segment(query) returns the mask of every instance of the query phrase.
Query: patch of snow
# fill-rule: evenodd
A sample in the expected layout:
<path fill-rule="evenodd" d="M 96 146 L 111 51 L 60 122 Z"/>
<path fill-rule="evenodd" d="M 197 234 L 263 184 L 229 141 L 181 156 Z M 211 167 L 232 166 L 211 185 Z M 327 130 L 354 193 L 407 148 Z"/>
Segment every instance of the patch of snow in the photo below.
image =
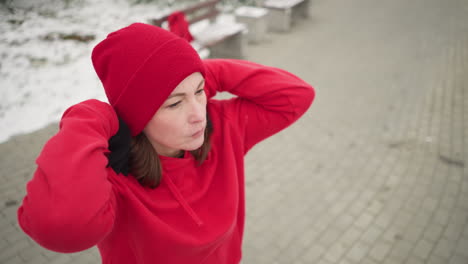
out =
<path fill-rule="evenodd" d="M 248 29 L 245 24 L 236 22 L 234 15 L 227 14 L 219 15 L 214 23 L 209 23 L 208 20 L 204 20 L 197 23 L 190 27 L 190 30 L 195 39 L 201 43 L 206 43 L 218 40 L 228 35 L 233 35 L 240 32 L 246 33 Z"/>
<path fill-rule="evenodd" d="M 278 9 L 290 8 L 300 3 L 309 0 L 266 0 L 263 5 L 264 7 L 273 8 L 280 8 Z"/>
<path fill-rule="evenodd" d="M 257 18 L 265 16 L 268 12 L 268 10 L 264 8 L 248 6 L 240 6 L 242 7 L 238 7 L 235 11 L 235 16 L 250 17 Z"/>
<path fill-rule="evenodd" d="M 13 9 L 7 9 L 3 4 L 0 8 L 0 142 L 4 142 L 13 135 L 32 132 L 60 119 L 63 112 L 70 106 L 84 100 L 92 98 L 107 101 L 101 84 L 93 68 L 90 57 L 92 48 L 111 32 L 135 22 L 147 23 L 149 18 L 155 17 L 161 12 L 167 12 L 167 7 L 159 8 L 153 4 L 130 5 L 127 0 L 78 0 L 74 1 L 42 0 L 33 1 L 15 0 Z"/>

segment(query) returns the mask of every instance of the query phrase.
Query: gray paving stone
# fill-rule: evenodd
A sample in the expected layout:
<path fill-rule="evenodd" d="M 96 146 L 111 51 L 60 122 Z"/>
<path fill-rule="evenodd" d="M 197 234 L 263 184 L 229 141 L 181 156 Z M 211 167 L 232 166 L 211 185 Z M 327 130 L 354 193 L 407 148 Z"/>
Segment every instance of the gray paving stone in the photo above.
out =
<path fill-rule="evenodd" d="M 366 203 L 362 201 L 359 200 L 352 204 L 348 210 L 348 213 L 352 216 L 356 218 L 361 217 L 362 212 L 366 209 Z M 364 219 L 358 220 L 357 225 L 359 226 L 361 223 L 366 221 L 370 217 L 364 216 Z M 356 222 L 355 223 L 356 225 Z"/>
<path fill-rule="evenodd" d="M 347 229 L 340 239 L 342 242 L 343 243 L 348 246 L 352 246 L 353 245 L 358 241 L 362 234 L 362 230 L 360 230 L 354 227 L 349 227 L 351 228 Z"/>
<path fill-rule="evenodd" d="M 291 244 L 287 247 L 284 247 L 278 255 L 276 259 L 279 263 L 286 263 L 290 262 L 290 263 L 294 262 L 295 263 L 299 261 L 300 261 L 300 257 L 304 250 L 304 247 L 299 247 L 295 245 Z M 251 252 L 254 253 L 256 252 Z"/>
<path fill-rule="evenodd" d="M 14 251 L 9 249 L 10 248 L 6 248 L 6 249 L 1 251 L 0 254 L 0 263 L 7 263 L 9 260 L 17 257 L 17 252 Z"/>
<path fill-rule="evenodd" d="M 418 226 L 424 228 L 425 228 L 430 225 L 429 224 L 431 219 L 431 214 L 430 214 L 423 210 L 418 210 L 413 217 L 411 221 L 410 225 Z"/>
<path fill-rule="evenodd" d="M 362 234 L 361 239 L 364 242 L 368 244 L 374 244 L 383 233 L 384 230 L 376 226 L 369 226 L 366 231 Z"/>
<path fill-rule="evenodd" d="M 20 264 L 25 262 L 20 258 L 17 256 L 13 256 L 15 257 L 9 259 L 4 263 L 13 264 Z"/>
<path fill-rule="evenodd" d="M 418 241 L 415 248 L 414 249 L 414 255 L 426 261 L 428 259 L 431 252 L 434 246 L 434 244 L 423 239 L 422 239 Z"/>
<path fill-rule="evenodd" d="M 451 212 L 445 209 L 442 208 L 436 211 L 433 217 L 434 222 L 443 226 L 447 226 L 448 224 L 451 213 Z"/>
<path fill-rule="evenodd" d="M 394 225 L 392 226 L 391 226 L 386 230 L 381 238 L 389 243 L 393 243 L 395 240 L 399 240 L 404 239 L 404 229 L 401 228 L 401 227 Z"/>
<path fill-rule="evenodd" d="M 352 261 L 357 262 L 355 263 L 360 263 L 365 256 L 367 255 L 370 250 L 370 248 L 371 246 L 365 243 L 361 242 L 358 242 L 354 244 L 350 250 L 346 255 L 346 257 Z"/>
<path fill-rule="evenodd" d="M 427 264 L 433 264 L 448 263 L 448 259 L 446 259 L 433 255 L 431 255 L 427 261 Z"/>
<path fill-rule="evenodd" d="M 345 244 L 338 242 L 339 243 L 335 243 L 329 247 L 327 251 L 324 256 L 324 258 L 332 263 L 337 263 L 342 262 L 339 260 L 342 260 L 347 251 L 351 248 L 350 247 L 345 245 Z"/>
<path fill-rule="evenodd" d="M 341 231 L 341 233 L 345 233 L 348 229 L 349 230 L 354 221 L 354 218 L 351 216 L 345 213 L 343 213 L 335 220 L 334 225 L 337 229 Z"/>
<path fill-rule="evenodd" d="M 375 225 L 384 230 L 388 228 L 392 221 L 392 217 L 394 216 L 387 214 L 383 214 L 383 213 L 379 215 L 378 215 L 375 220 Z"/>
<path fill-rule="evenodd" d="M 388 243 L 384 241 L 379 241 L 374 244 L 373 244 L 372 248 L 369 253 L 369 256 L 378 263 L 379 263 L 383 262 L 389 253 L 391 249 L 391 244 Z"/>
<path fill-rule="evenodd" d="M 405 263 L 412 264 L 424 264 L 424 261 L 421 259 L 415 256 L 411 256 Z"/>
<path fill-rule="evenodd" d="M 325 259 L 321 259 L 317 261 L 317 264 L 332 264 L 332 262 L 330 262 Z"/>
<path fill-rule="evenodd" d="M 41 253 L 42 249 L 37 246 L 32 246 L 34 247 L 28 247 L 27 250 L 24 250 L 18 253 L 19 256 L 24 262 L 29 263 L 46 263 L 47 261 L 47 259 Z"/>
<path fill-rule="evenodd" d="M 387 258 L 383 260 L 384 261 L 380 263 L 382 264 L 398 264 L 403 263 L 390 258 Z"/>
<path fill-rule="evenodd" d="M 436 198 L 432 196 L 426 196 L 423 201 L 422 205 L 422 209 L 430 213 L 435 211 L 437 209 L 439 202 L 440 201 Z"/>
<path fill-rule="evenodd" d="M 466 264 L 467 262 L 466 263 L 467 259 L 466 256 L 455 255 L 450 259 L 449 264 Z"/>
<path fill-rule="evenodd" d="M 342 259 L 338 262 L 336 263 L 339 264 L 353 264 L 350 260 L 346 259 L 342 258 L 344 259 Z"/>
<path fill-rule="evenodd" d="M 370 226 L 373 220 L 374 220 L 374 216 L 368 213 L 364 212 L 358 217 L 354 223 L 355 226 L 364 230 L 365 229 L 369 226 Z"/>
<path fill-rule="evenodd" d="M 430 224 L 426 229 L 423 235 L 423 238 L 428 240 L 432 242 L 433 243 L 437 242 L 442 236 L 443 230 L 444 232 L 444 227 L 436 223 L 432 223 L 434 224 Z"/>
<path fill-rule="evenodd" d="M 361 263 L 364 264 L 375 264 L 379 263 L 370 258 L 366 258 L 362 260 Z"/>
<path fill-rule="evenodd" d="M 405 231 L 403 235 L 403 239 L 408 242 L 413 244 L 417 244 L 418 240 L 419 241 L 423 234 L 424 230 L 425 229 L 419 226 L 412 226 L 407 228 L 406 227 Z"/>
<path fill-rule="evenodd" d="M 373 215 L 376 216 L 382 211 L 384 205 L 380 201 L 376 200 L 372 200 L 370 204 L 367 209 L 368 212 Z"/>
<path fill-rule="evenodd" d="M 409 256 L 414 246 L 415 245 L 403 240 L 400 240 L 393 243 L 393 246 L 390 251 L 387 259 L 391 259 L 399 263 L 404 263 Z"/>
<path fill-rule="evenodd" d="M 71 256 L 67 254 L 58 254 L 54 259 L 49 262 L 52 264 L 61 264 L 70 263 L 72 260 Z"/>
<path fill-rule="evenodd" d="M 462 256 L 466 259 L 468 259 L 468 237 L 464 236 L 460 238 L 460 239 L 457 243 L 457 245 L 455 250 L 455 254 L 459 255 L 457 256 Z"/>
<path fill-rule="evenodd" d="M 324 232 L 320 238 L 319 237 L 318 243 L 326 248 L 329 248 L 336 243 L 337 239 L 341 236 L 342 232 L 340 230 L 331 228 L 327 228 L 326 232 Z"/>
<path fill-rule="evenodd" d="M 308 247 L 301 257 L 303 261 L 315 262 L 321 259 L 322 256 L 325 252 L 326 250 L 327 249 L 319 245 L 313 245 L 309 247 Z"/>
<path fill-rule="evenodd" d="M 434 249 L 434 250 L 433 254 L 440 257 L 447 259 L 451 258 L 452 255 L 455 248 L 454 248 L 456 244 L 454 241 L 447 240 L 446 238 L 441 238 L 437 243 Z"/>
<path fill-rule="evenodd" d="M 461 235 L 461 230 L 463 230 L 463 226 L 458 226 L 452 222 L 451 221 L 445 229 L 443 235 L 443 237 L 453 241 L 458 241 Z"/>
<path fill-rule="evenodd" d="M 301 236 L 296 239 L 296 243 L 294 244 L 300 245 L 300 247 L 304 248 L 308 248 L 308 246 L 314 244 L 318 239 L 320 233 L 316 229 L 312 228 L 308 228 L 304 230 Z"/>

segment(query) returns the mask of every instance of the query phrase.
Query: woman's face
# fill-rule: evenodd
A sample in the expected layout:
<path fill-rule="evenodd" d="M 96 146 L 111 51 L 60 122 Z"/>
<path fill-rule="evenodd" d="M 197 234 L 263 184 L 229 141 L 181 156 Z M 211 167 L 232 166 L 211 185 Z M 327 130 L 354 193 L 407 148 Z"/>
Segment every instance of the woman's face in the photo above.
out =
<path fill-rule="evenodd" d="M 206 109 L 207 99 L 204 90 L 204 81 L 203 76 L 197 72 L 188 76 L 178 85 L 167 99 L 158 110 L 146 126 L 143 131 L 159 155 L 174 157 L 178 156 L 183 149 L 189 151 L 198 149 L 204 143 L 204 133 L 206 125 Z"/>

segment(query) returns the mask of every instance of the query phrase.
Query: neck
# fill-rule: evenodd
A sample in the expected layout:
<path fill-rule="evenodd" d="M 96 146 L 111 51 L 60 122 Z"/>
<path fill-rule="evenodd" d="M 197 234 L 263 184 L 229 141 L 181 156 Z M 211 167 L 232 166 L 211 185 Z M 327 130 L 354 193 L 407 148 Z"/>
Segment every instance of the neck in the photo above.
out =
<path fill-rule="evenodd" d="M 156 148 L 156 152 L 160 155 L 168 157 L 177 158 L 183 158 L 185 153 L 183 150 L 177 150 L 169 152 L 158 152 Z"/>

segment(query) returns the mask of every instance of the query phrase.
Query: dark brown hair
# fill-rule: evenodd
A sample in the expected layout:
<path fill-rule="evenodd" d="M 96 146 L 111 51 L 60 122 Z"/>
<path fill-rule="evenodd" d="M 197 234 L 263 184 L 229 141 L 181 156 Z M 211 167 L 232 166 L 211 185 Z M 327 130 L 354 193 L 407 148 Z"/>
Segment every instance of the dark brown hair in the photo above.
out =
<path fill-rule="evenodd" d="M 146 135 L 143 132 L 132 138 L 129 162 L 130 170 L 131 174 L 137 179 L 142 186 L 149 187 L 155 189 L 159 184 L 162 177 L 162 167 L 157 153 L 153 146 L 150 142 Z M 207 115 L 207 125 L 204 134 L 204 141 L 201 147 L 192 151 L 191 152 L 200 166 L 206 159 L 211 146 L 210 142 L 210 138 L 213 128 Z"/>

